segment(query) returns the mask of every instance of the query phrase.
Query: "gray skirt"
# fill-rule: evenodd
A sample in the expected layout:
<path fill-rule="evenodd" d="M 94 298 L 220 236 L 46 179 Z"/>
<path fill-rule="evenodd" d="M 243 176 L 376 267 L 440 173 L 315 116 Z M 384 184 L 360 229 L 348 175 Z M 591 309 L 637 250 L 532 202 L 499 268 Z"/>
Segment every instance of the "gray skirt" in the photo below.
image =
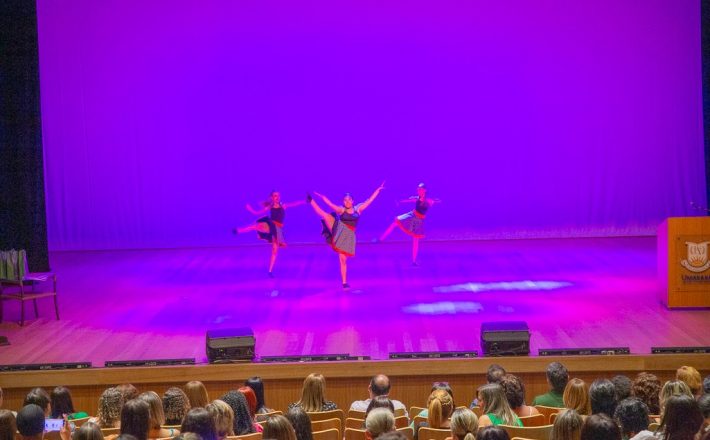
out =
<path fill-rule="evenodd" d="M 402 231 L 411 236 L 417 238 L 424 238 L 424 219 L 416 215 L 414 211 L 409 212 L 404 214 L 397 217 L 396 222 Z"/>
<path fill-rule="evenodd" d="M 356 238 L 355 231 L 341 222 L 337 218 L 333 226 L 331 242 L 331 247 L 337 252 L 349 256 L 355 256 Z"/>

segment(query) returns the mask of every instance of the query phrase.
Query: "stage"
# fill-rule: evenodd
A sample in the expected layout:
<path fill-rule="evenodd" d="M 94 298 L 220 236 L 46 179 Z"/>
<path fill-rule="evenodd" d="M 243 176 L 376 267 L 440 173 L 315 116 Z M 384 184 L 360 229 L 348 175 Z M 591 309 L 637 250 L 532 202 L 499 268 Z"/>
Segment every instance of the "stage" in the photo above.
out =
<path fill-rule="evenodd" d="M 61 321 L 54 320 L 52 300 L 39 300 L 40 318 L 35 320 L 30 303 L 26 312 L 29 319 L 24 327 L 19 327 L 19 302 L 5 301 L 5 320 L 0 326 L 0 334 L 7 336 L 12 345 L 0 347 L 1 364 L 68 362 L 87 361 L 100 368 L 108 360 L 191 358 L 205 364 L 205 331 L 212 329 L 250 326 L 255 333 L 257 356 L 334 354 L 344 353 L 386 360 L 390 352 L 449 351 L 480 351 L 480 323 L 487 321 L 526 321 L 531 331 L 531 355 L 536 356 L 539 348 L 572 348 L 628 346 L 633 354 L 649 354 L 652 346 L 710 346 L 710 310 L 668 310 L 660 303 L 656 277 L 655 237 L 422 242 L 419 266 L 411 266 L 409 242 L 361 243 L 349 266 L 349 291 L 341 288 L 336 255 L 324 245 L 296 244 L 281 250 L 273 279 L 267 277 L 269 246 L 256 244 L 229 248 L 62 252 L 51 253 L 52 269 L 58 274 Z"/>

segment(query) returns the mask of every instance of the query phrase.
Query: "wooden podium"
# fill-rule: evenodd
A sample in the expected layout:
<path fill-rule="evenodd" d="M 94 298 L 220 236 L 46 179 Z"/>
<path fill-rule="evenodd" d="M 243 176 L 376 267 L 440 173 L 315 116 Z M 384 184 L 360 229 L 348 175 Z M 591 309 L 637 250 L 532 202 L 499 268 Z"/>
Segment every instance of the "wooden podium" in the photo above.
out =
<path fill-rule="evenodd" d="M 668 218 L 658 227 L 657 236 L 657 250 L 658 276 L 662 285 L 661 292 L 661 301 L 669 308 L 698 307 L 710 307 L 710 216 L 702 217 L 688 217 Z"/>

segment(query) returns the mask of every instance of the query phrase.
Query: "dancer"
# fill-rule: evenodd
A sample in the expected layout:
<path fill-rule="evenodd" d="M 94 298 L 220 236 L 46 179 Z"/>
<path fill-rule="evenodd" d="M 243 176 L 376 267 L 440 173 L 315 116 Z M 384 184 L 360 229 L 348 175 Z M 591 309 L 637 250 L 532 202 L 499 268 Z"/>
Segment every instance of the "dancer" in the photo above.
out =
<path fill-rule="evenodd" d="M 327 214 L 308 193 L 307 201 L 321 218 L 324 226 L 323 234 L 326 240 L 339 255 L 340 270 L 343 286 L 346 289 L 350 287 L 347 281 L 347 258 L 355 255 L 356 236 L 355 231 L 360 215 L 374 200 L 384 188 L 384 181 L 372 194 L 368 199 L 356 206 L 350 193 L 345 194 L 342 206 L 335 205 L 325 196 L 316 192 L 312 193 L 321 198 L 334 212 Z"/>
<path fill-rule="evenodd" d="M 304 201 L 299 201 L 287 203 L 281 202 L 280 193 L 274 190 L 270 193 L 269 200 L 262 202 L 262 208 L 257 210 L 247 203 L 246 208 L 249 212 L 257 216 L 262 216 L 253 224 L 243 227 L 233 229 L 234 234 L 241 234 L 250 231 L 256 231 L 259 238 L 271 243 L 272 247 L 268 273 L 269 277 L 273 278 L 273 269 L 277 256 L 279 247 L 286 247 L 283 234 L 283 229 L 285 217 L 285 209 L 304 204 Z M 263 215 L 268 212 L 268 216 Z"/>
<path fill-rule="evenodd" d="M 415 203 L 414 210 L 410 211 L 395 218 L 386 231 L 380 236 L 379 241 L 384 241 L 397 225 L 404 232 L 412 237 L 413 241 L 412 254 L 412 265 L 417 266 L 418 264 L 417 259 L 419 247 L 419 240 L 424 237 L 424 220 L 428 209 L 436 203 L 442 202 L 437 199 L 428 198 L 426 184 L 420 183 L 417 188 L 417 195 L 401 201 L 398 203 Z"/>

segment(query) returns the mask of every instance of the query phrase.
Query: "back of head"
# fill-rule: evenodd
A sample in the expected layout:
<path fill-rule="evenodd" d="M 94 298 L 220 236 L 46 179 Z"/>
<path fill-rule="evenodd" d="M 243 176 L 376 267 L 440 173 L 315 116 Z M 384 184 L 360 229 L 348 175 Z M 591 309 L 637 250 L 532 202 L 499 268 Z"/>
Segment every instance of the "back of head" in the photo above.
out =
<path fill-rule="evenodd" d="M 51 415 L 52 418 L 61 418 L 65 414 L 70 415 L 75 412 L 73 405 L 71 394 L 68 388 L 61 386 L 56 386 L 50 394 L 51 406 L 52 410 Z"/>
<path fill-rule="evenodd" d="M 510 374 L 506 374 L 500 379 L 500 384 L 503 388 L 507 400 L 511 408 L 514 410 L 522 406 L 525 400 L 525 389 L 523 383 L 517 376 Z"/>
<path fill-rule="evenodd" d="M 286 417 L 279 415 L 276 415 L 269 417 L 263 427 L 263 439 L 282 440 L 296 440 L 296 435 L 294 429 Z"/>
<path fill-rule="evenodd" d="M 634 398 L 628 398 L 621 401 L 617 406 L 614 415 L 614 419 L 619 423 L 622 432 L 625 436 L 630 437 L 635 434 L 648 429 L 649 421 L 649 416 L 648 407 L 640 399 Z"/>
<path fill-rule="evenodd" d="M 608 416 L 602 413 L 603 414 L 595 414 L 587 418 L 582 428 L 581 436 L 581 440 L 621 440 L 622 438 L 621 431 L 614 421 Z"/>
<path fill-rule="evenodd" d="M 442 428 L 442 424 L 451 417 L 454 409 L 453 399 L 451 397 L 445 390 L 435 390 L 430 394 L 427 405 L 428 411 L 428 421 L 429 427 L 437 429 Z"/>
<path fill-rule="evenodd" d="M 499 426 L 488 426 L 479 430 L 476 436 L 476 440 L 510 440 L 508 433 L 504 429 Z"/>
<path fill-rule="evenodd" d="M 248 407 L 250 415 L 252 418 L 255 416 L 257 407 L 257 401 L 256 396 L 254 392 L 250 387 L 246 386 L 242 386 L 236 390 L 244 395 L 247 402 Z"/>
<path fill-rule="evenodd" d="M 450 396 L 452 400 L 453 401 L 454 401 L 454 397 L 452 388 L 448 382 L 444 382 L 438 381 L 439 382 L 434 382 L 432 386 L 431 391 L 432 392 L 436 390 L 442 390 L 447 392 Z"/>
<path fill-rule="evenodd" d="M 234 415 L 233 430 L 235 435 L 242 435 L 255 432 L 254 431 L 252 420 L 249 414 L 247 401 L 243 394 L 233 390 L 228 392 L 223 396 L 220 399 L 230 406 Z"/>
<path fill-rule="evenodd" d="M 77 429 L 72 436 L 72 440 L 104 440 L 102 432 L 99 426 L 95 423 L 87 422 Z"/>
<path fill-rule="evenodd" d="M 14 440 L 16 431 L 17 431 L 16 419 L 12 411 L 8 410 L 0 410 L 0 440 Z"/>
<path fill-rule="evenodd" d="M 261 411 L 265 407 L 264 386 L 262 379 L 258 376 L 253 376 L 255 377 L 251 377 L 245 381 L 244 385 L 250 387 L 254 392 L 257 400 L 256 411 L 257 413 Z"/>
<path fill-rule="evenodd" d="M 190 410 L 185 417 L 180 429 L 180 433 L 194 433 L 199 435 L 204 440 L 217 440 L 217 433 L 214 419 L 211 416 L 207 409 L 199 407 Z"/>
<path fill-rule="evenodd" d="M 295 432 L 297 440 L 313 440 L 312 431 L 312 426 L 311 421 L 306 412 L 299 405 L 291 408 L 286 412 L 285 416 L 291 424 Z"/>
<path fill-rule="evenodd" d="M 45 424 L 45 412 L 39 405 L 31 403 L 26 405 L 17 413 L 16 422 L 18 432 L 24 437 L 34 437 L 43 435 Z"/>
<path fill-rule="evenodd" d="M 568 409 L 570 410 L 560 412 L 556 418 L 550 436 L 550 440 L 579 440 L 581 436 L 581 431 L 584 421 L 580 414 L 573 409 Z"/>
<path fill-rule="evenodd" d="M 225 402 L 221 400 L 215 400 L 205 407 L 214 421 L 216 430 L 218 437 L 223 438 L 227 436 L 233 436 L 234 434 L 233 428 L 234 422 L 234 413 L 231 407 Z"/>
<path fill-rule="evenodd" d="M 506 374 L 506 370 L 498 364 L 491 364 L 487 370 L 487 374 L 486 378 L 488 383 L 499 383 L 500 379 Z"/>
<path fill-rule="evenodd" d="M 367 407 L 365 416 L 370 413 L 373 409 L 378 408 L 385 408 L 390 410 L 394 414 L 395 411 L 393 402 L 389 398 L 385 396 L 375 396 L 370 402 Z"/>
<path fill-rule="evenodd" d="M 203 383 L 199 381 L 191 381 L 186 384 L 185 388 L 185 392 L 189 399 L 191 408 L 200 407 L 205 407 L 209 403 L 209 399 L 207 391 Z"/>
<path fill-rule="evenodd" d="M 566 367 L 562 364 L 558 362 L 553 362 L 548 365 L 546 372 L 546 376 L 552 388 L 552 391 L 559 394 L 562 394 L 567 384 L 569 377 Z"/>
<path fill-rule="evenodd" d="M 659 402 L 661 413 L 663 413 L 667 400 L 672 396 L 677 395 L 684 394 L 692 397 L 693 395 L 690 389 L 685 382 L 678 380 L 672 380 L 666 382 L 661 389 L 659 396 Z"/>
<path fill-rule="evenodd" d="M 663 435 L 663 439 L 668 440 L 693 440 L 700 429 L 704 420 L 698 404 L 693 397 L 683 394 L 678 394 L 668 398 L 664 410 L 659 430 Z"/>
<path fill-rule="evenodd" d="M 381 434 L 378 438 L 378 440 L 407 440 L 407 438 L 405 434 L 401 432 L 394 430 L 396 431 L 393 431 Z"/>
<path fill-rule="evenodd" d="M 454 440 L 475 440 L 475 436 L 478 430 L 478 417 L 469 408 L 459 408 L 454 411 L 451 418 L 451 432 Z"/>
<path fill-rule="evenodd" d="M 50 402 L 50 397 L 48 393 L 42 388 L 34 388 L 27 394 L 23 403 L 23 406 L 34 404 L 38 406 L 49 416 Z"/>
<path fill-rule="evenodd" d="M 710 374 L 703 379 L 703 392 L 706 394 L 710 394 Z M 0 398 L 1 396 L 1 388 L 0 390 Z"/>
<path fill-rule="evenodd" d="M 706 393 L 698 399 L 698 404 L 702 414 L 705 419 L 710 418 L 710 393 Z"/>
<path fill-rule="evenodd" d="M 370 382 L 370 389 L 373 396 L 385 396 L 389 394 L 391 385 L 388 377 L 382 374 L 373 377 Z"/>
<path fill-rule="evenodd" d="M 589 391 L 590 401 L 592 414 L 604 413 L 611 418 L 613 415 L 617 404 L 616 395 L 616 391 L 612 382 L 607 379 L 597 379 L 592 384 Z"/>
<path fill-rule="evenodd" d="M 516 417 L 509 405 L 504 393 L 502 386 L 498 384 L 486 384 L 478 388 L 478 399 L 483 401 L 483 405 L 482 412 L 485 414 L 493 414 L 502 420 L 504 424 L 511 425 L 516 425 Z"/>
<path fill-rule="evenodd" d="M 325 379 L 321 374 L 311 373 L 304 381 L 302 391 L 302 395 L 299 404 L 303 407 L 306 412 L 316 412 L 321 411 L 323 404 L 325 401 Z"/>
<path fill-rule="evenodd" d="M 121 393 L 124 402 L 137 398 L 139 395 L 137 388 L 131 384 L 127 383 L 123 384 L 117 386 L 116 389 Z"/>
<path fill-rule="evenodd" d="M 100 428 L 113 428 L 121 418 L 121 410 L 124 403 L 123 396 L 116 386 L 104 390 L 99 399 L 97 415 L 97 422 Z"/>
<path fill-rule="evenodd" d="M 676 375 L 676 379 L 683 381 L 690 389 L 692 394 L 695 396 L 700 394 L 702 390 L 702 379 L 700 373 L 694 367 L 688 366 L 682 366 L 677 370 Z"/>
<path fill-rule="evenodd" d="M 133 436 L 138 440 L 147 440 L 150 427 L 150 408 L 148 403 L 141 399 L 136 398 L 128 401 L 123 406 L 121 412 L 121 421 L 120 430 L 121 434 L 129 434 Z"/>
<path fill-rule="evenodd" d="M 181 424 L 190 407 L 189 399 L 181 388 L 175 387 L 170 387 L 164 394 L 162 400 L 165 419 L 165 424 L 170 425 L 177 425 Z"/>
<path fill-rule="evenodd" d="M 637 375 L 632 384 L 632 396 L 636 397 L 643 401 L 648 407 L 650 413 L 655 415 L 660 414 L 659 395 L 661 388 L 660 380 L 653 374 L 645 372 L 642 372 Z"/>
<path fill-rule="evenodd" d="M 565 388 L 563 395 L 563 401 L 566 408 L 575 410 L 581 415 L 590 415 L 591 413 L 589 394 L 587 388 L 586 383 L 582 380 L 578 378 L 574 378 L 570 380 Z"/>
<path fill-rule="evenodd" d="M 372 439 L 377 439 L 381 434 L 395 430 L 395 425 L 394 414 L 386 408 L 374 408 L 367 416 L 365 423 L 366 430 L 370 435 Z"/>
<path fill-rule="evenodd" d="M 616 375 L 611 380 L 615 388 L 616 394 L 616 399 L 618 402 L 631 396 L 631 391 L 632 383 L 629 377 L 622 375 Z"/>
<path fill-rule="evenodd" d="M 165 424 L 165 417 L 162 402 L 159 396 L 153 391 L 148 391 L 140 394 L 138 398 L 144 401 L 149 404 L 150 420 L 151 429 L 157 429 Z"/>

